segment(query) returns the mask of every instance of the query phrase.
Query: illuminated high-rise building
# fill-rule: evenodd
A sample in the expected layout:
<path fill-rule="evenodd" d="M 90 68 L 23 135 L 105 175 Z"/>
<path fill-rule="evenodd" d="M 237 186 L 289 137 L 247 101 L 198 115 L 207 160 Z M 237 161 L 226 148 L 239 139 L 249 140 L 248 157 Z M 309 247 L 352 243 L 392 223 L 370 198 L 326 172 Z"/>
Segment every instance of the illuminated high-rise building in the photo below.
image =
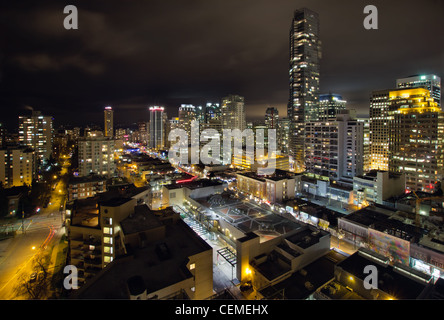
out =
<path fill-rule="evenodd" d="M 363 123 L 363 171 L 366 172 L 370 171 L 370 129 L 369 120 L 365 118 L 360 118 L 362 119 L 356 119 L 360 122 Z"/>
<path fill-rule="evenodd" d="M 266 109 L 265 118 L 265 126 L 269 129 L 277 129 L 278 127 L 279 113 L 277 109 L 278 108 L 270 107 Z"/>
<path fill-rule="evenodd" d="M 221 115 L 220 103 L 217 103 L 207 102 L 205 109 L 205 122 L 208 122 L 212 120 L 215 121 L 220 121 Z"/>
<path fill-rule="evenodd" d="M 291 124 L 291 120 L 287 117 L 283 118 L 278 119 L 277 135 L 277 147 L 278 151 L 282 154 L 288 155 L 289 153 L 289 147 Z"/>
<path fill-rule="evenodd" d="M 19 141 L 21 145 L 30 147 L 35 150 L 36 160 L 39 165 L 44 164 L 50 157 L 52 153 L 53 139 L 53 120 L 51 116 L 43 116 L 40 111 L 32 111 L 32 116 L 19 116 Z"/>
<path fill-rule="evenodd" d="M 305 133 L 306 133 L 305 144 L 305 160 L 306 172 L 317 178 L 334 180 L 351 179 L 355 176 L 363 174 L 363 130 L 364 126 L 362 122 L 358 121 L 350 110 L 343 110 L 337 114 L 336 119 L 324 122 L 322 121 L 306 122 Z"/>
<path fill-rule="evenodd" d="M 441 106 L 441 79 L 438 75 L 429 74 L 427 75 L 418 75 L 410 76 L 406 78 L 396 79 L 396 87 L 401 89 L 416 88 L 424 88 L 429 90 L 431 96 L 438 105 Z"/>
<path fill-rule="evenodd" d="M 412 191 L 418 191 L 433 192 L 437 190 L 438 183 L 441 182 L 443 175 L 443 169 L 444 115 L 440 108 L 431 95 L 429 90 L 422 88 L 416 88 L 412 89 L 401 89 L 390 91 L 389 96 L 390 103 L 389 110 L 389 170 L 392 172 L 405 172 L 406 182 L 406 189 Z"/>
<path fill-rule="evenodd" d="M 163 115 L 164 111 L 164 107 L 157 106 L 153 106 L 149 108 L 150 116 L 150 122 L 149 126 L 150 130 L 149 141 L 149 148 L 157 150 L 161 149 L 165 146 L 164 139 L 164 119 Z"/>
<path fill-rule="evenodd" d="M 245 104 L 244 97 L 236 95 L 229 95 L 222 100 L 221 111 L 221 120 L 223 129 L 239 129 L 241 132 L 246 129 L 246 125 Z"/>
<path fill-rule="evenodd" d="M 113 116 L 113 110 L 111 106 L 107 106 L 104 110 L 104 136 L 107 137 L 113 137 L 114 135 Z"/>
<path fill-rule="evenodd" d="M 320 71 L 321 43 L 319 39 L 319 18 L 317 13 L 305 8 L 295 10 L 290 30 L 290 43 L 289 86 L 290 91 L 289 100 L 287 108 L 287 116 L 291 119 L 292 125 L 290 145 L 290 153 L 293 158 L 296 171 L 304 171 L 304 123 L 307 121 L 319 121 L 319 89 Z"/>
<path fill-rule="evenodd" d="M 189 104 L 182 104 L 179 108 L 178 114 L 179 122 L 180 127 L 186 131 L 188 135 L 189 137 L 191 133 L 191 124 L 193 120 L 197 120 L 196 106 Z"/>
<path fill-rule="evenodd" d="M 324 121 L 335 120 L 338 113 L 341 111 L 346 109 L 346 102 L 341 95 L 329 93 L 330 94 L 324 94 L 320 95 L 319 100 L 319 117 L 318 121 Z"/>
<path fill-rule="evenodd" d="M 103 137 L 103 135 L 91 134 L 79 139 L 78 144 L 78 160 L 79 176 L 87 176 L 93 173 L 109 177 L 113 176 L 115 172 L 114 153 L 115 141 L 109 137 Z"/>
<path fill-rule="evenodd" d="M 372 92 L 370 99 L 369 126 L 369 170 L 377 170 L 388 171 L 388 161 L 389 139 L 389 115 L 388 115 L 390 100 L 389 98 L 390 90 L 381 90 Z"/>
<path fill-rule="evenodd" d="M 35 175 L 34 160 L 34 150 L 27 147 L 8 147 L 6 148 L 0 148 L 0 181 L 3 187 L 10 187 L 27 185 L 30 186 Z"/>

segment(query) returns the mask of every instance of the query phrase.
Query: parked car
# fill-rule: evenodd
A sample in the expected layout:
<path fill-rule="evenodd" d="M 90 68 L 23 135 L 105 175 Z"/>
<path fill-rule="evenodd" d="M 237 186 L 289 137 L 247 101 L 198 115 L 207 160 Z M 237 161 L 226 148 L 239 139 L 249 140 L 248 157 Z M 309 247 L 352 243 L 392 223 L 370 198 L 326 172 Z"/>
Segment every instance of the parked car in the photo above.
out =
<path fill-rule="evenodd" d="M 37 273 L 36 272 L 32 272 L 34 273 L 31 273 L 29 282 L 31 282 L 31 283 L 36 281 L 37 277 Z"/>

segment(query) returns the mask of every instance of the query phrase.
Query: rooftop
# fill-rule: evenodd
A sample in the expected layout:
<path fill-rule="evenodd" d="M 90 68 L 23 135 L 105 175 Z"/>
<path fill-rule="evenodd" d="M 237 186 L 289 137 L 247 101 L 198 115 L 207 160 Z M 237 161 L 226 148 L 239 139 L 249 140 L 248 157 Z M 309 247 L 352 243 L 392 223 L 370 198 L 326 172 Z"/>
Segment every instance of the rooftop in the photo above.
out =
<path fill-rule="evenodd" d="M 165 238 L 160 241 L 147 244 L 145 248 L 132 248 L 128 246 L 128 255 L 124 257 L 116 259 L 111 263 L 96 276 L 74 293 L 73 298 L 78 299 L 129 299 L 127 290 L 128 280 L 131 289 L 140 292 L 141 288 L 145 286 L 148 294 L 182 281 L 194 277 L 186 267 L 188 261 L 188 257 L 206 251 L 213 249 L 195 233 L 183 220 L 179 219 L 176 223 L 165 225 Z"/>
<path fill-rule="evenodd" d="M 69 185 L 82 183 L 97 182 L 106 181 L 107 179 L 106 177 L 99 175 L 89 175 L 87 176 L 76 177 L 74 176 L 70 177 L 70 178 L 68 182 Z"/>
<path fill-rule="evenodd" d="M 319 242 L 320 239 L 325 236 L 329 234 L 328 233 L 320 230 L 314 230 L 309 227 L 306 228 L 298 232 L 287 237 L 285 239 L 303 249 L 307 249 L 308 248 Z"/>
<path fill-rule="evenodd" d="M 285 179 L 290 179 L 296 176 L 297 175 L 291 172 L 278 169 L 274 169 L 273 174 L 267 175 L 260 175 L 255 172 L 238 172 L 235 174 L 242 176 L 258 180 L 259 181 L 271 180 L 275 181 L 279 181 Z"/>
<path fill-rule="evenodd" d="M 330 252 L 306 266 L 302 270 L 295 272 L 289 277 L 282 281 L 274 285 L 265 288 L 259 291 L 266 299 L 276 292 L 283 290 L 286 299 L 305 299 L 318 288 L 327 282 L 334 278 L 334 268 L 336 264 L 346 258 L 345 256 L 333 250 L 330 251 Z M 313 287 L 309 289 L 305 286 L 308 281 Z"/>
<path fill-rule="evenodd" d="M 427 283 L 414 280 L 404 274 L 401 269 L 393 266 L 380 263 L 366 256 L 359 251 L 358 251 L 336 265 L 345 271 L 360 279 L 364 279 L 368 274 L 364 274 L 364 268 L 368 265 L 374 265 L 377 269 L 378 273 L 378 288 L 396 299 L 404 300 L 405 299 L 417 299 L 424 289 Z"/>
<path fill-rule="evenodd" d="M 158 217 L 145 205 L 139 205 L 134 208 L 134 213 L 129 216 L 120 222 L 120 225 L 124 234 L 128 234 L 142 232 L 154 228 L 162 226 L 162 224 Z"/>
<path fill-rule="evenodd" d="M 383 221 L 388 219 L 391 215 L 395 213 L 395 211 L 387 208 L 382 208 L 376 205 L 372 205 L 359 210 L 349 214 L 341 219 L 352 221 L 364 226 L 369 227 L 378 222 L 379 221 Z"/>

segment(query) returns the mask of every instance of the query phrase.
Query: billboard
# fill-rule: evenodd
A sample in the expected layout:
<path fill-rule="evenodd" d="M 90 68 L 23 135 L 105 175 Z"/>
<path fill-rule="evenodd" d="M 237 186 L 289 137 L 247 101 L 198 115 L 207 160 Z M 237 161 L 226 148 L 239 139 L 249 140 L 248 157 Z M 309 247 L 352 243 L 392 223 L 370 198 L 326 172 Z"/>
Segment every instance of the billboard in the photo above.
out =
<path fill-rule="evenodd" d="M 373 251 L 389 258 L 391 262 L 398 262 L 408 266 L 409 264 L 410 242 L 394 236 L 369 228 L 368 230 L 369 236 L 368 240 L 369 248 Z"/>

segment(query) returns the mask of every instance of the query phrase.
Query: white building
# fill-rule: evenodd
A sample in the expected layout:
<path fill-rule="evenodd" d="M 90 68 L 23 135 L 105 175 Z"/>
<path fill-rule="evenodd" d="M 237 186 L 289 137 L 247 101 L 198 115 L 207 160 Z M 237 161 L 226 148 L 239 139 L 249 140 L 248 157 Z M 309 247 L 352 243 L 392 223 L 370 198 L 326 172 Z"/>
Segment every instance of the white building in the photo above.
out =
<path fill-rule="evenodd" d="M 387 171 L 378 171 L 371 171 L 366 174 L 361 176 L 357 176 L 353 178 L 353 184 L 354 204 L 357 205 L 370 202 L 379 204 L 383 204 L 383 201 L 394 196 L 398 196 L 404 193 L 405 189 L 405 174 L 401 174 L 391 173 Z"/>
<path fill-rule="evenodd" d="M 79 149 L 78 162 L 79 170 L 79 176 L 86 176 L 93 173 L 110 177 L 110 176 L 114 175 L 115 170 L 114 155 L 114 146 L 115 142 L 111 138 L 103 137 L 95 137 L 91 136 L 78 140 Z"/>
<path fill-rule="evenodd" d="M 344 178 L 352 179 L 355 176 L 363 173 L 363 123 L 358 121 L 350 115 L 349 111 L 339 112 L 335 121 L 321 122 L 306 122 L 305 127 L 305 162 L 306 172 L 316 177 L 326 177 L 332 180 L 340 180 Z"/>

